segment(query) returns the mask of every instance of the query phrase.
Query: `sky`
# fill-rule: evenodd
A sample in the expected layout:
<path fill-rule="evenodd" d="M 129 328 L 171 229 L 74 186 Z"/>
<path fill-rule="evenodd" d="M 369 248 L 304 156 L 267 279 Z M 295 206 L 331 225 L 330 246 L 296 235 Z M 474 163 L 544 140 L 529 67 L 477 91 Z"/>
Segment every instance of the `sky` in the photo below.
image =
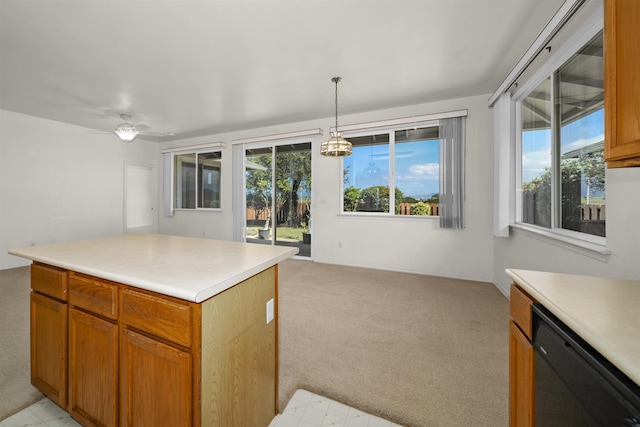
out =
<path fill-rule="evenodd" d="M 546 167 L 551 167 L 551 130 L 536 130 L 522 133 L 522 145 L 523 149 L 522 156 L 523 182 L 529 182 L 534 178 L 543 174 Z M 564 153 L 604 140 L 604 110 L 600 109 L 582 118 L 562 127 L 561 132 L 561 152 Z"/>
<path fill-rule="evenodd" d="M 395 185 L 402 190 L 404 195 L 416 198 L 427 198 L 434 194 L 439 193 L 439 140 L 428 140 L 424 141 L 395 143 Z M 348 179 L 345 188 L 352 185 L 361 189 L 376 185 L 389 186 L 389 145 L 372 145 L 374 146 L 354 146 L 352 155 L 344 158 L 344 169 L 349 170 Z"/>

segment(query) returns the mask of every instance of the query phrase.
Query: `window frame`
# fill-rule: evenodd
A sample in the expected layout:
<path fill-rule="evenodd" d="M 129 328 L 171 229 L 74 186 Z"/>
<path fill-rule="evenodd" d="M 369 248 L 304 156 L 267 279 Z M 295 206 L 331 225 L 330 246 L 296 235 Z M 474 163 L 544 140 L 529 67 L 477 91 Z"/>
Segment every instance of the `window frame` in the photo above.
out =
<path fill-rule="evenodd" d="M 348 131 L 344 131 L 343 136 L 345 139 L 383 134 L 388 134 L 389 138 L 389 212 L 356 212 L 344 210 L 344 191 L 345 189 L 343 176 L 344 172 L 344 157 L 340 162 L 340 171 L 339 192 L 340 196 L 339 211 L 339 216 L 352 217 L 363 217 L 392 218 L 416 220 L 439 220 L 439 215 L 400 215 L 395 213 L 395 178 L 396 174 L 395 165 L 395 132 L 404 130 L 431 127 L 439 128 L 439 119 L 428 119 L 415 122 L 405 122 L 398 120 L 399 123 L 380 126 L 367 127 L 355 130 Z M 440 158 L 438 162 L 440 165 Z"/>
<path fill-rule="evenodd" d="M 556 79 L 556 72 L 603 30 L 603 20 L 596 17 L 587 22 L 579 30 L 555 51 L 551 53 L 547 61 L 513 93 L 512 101 L 516 107 L 514 116 L 515 124 L 515 190 L 515 219 L 511 225 L 547 236 L 557 236 L 560 240 L 573 239 L 583 241 L 601 246 L 606 246 L 607 238 L 590 234 L 561 228 L 560 223 L 559 199 L 561 183 L 558 178 L 560 173 L 559 139 L 558 135 L 560 131 L 556 125 L 555 91 Z M 549 228 L 523 222 L 522 167 L 522 101 L 547 78 L 550 78 L 551 90 L 551 105 L 553 106 L 550 119 L 552 124 L 551 133 L 551 148 L 552 152 L 551 161 L 551 227 Z"/>
<path fill-rule="evenodd" d="M 209 147 L 205 148 L 185 150 L 181 151 L 176 150 L 171 152 L 171 204 L 172 210 L 185 211 L 221 211 L 222 207 L 223 175 L 222 171 L 223 167 L 223 147 Z M 203 154 L 210 154 L 213 153 L 219 153 L 220 157 L 220 177 L 219 200 L 219 207 L 210 208 L 198 206 L 200 201 L 200 189 L 199 183 L 200 179 L 199 156 Z M 176 200 L 180 191 L 177 187 L 178 183 L 176 179 L 176 160 L 177 156 L 190 155 L 194 154 L 194 166 L 195 170 L 194 179 L 194 185 L 195 199 L 193 208 L 185 207 L 177 207 Z"/>

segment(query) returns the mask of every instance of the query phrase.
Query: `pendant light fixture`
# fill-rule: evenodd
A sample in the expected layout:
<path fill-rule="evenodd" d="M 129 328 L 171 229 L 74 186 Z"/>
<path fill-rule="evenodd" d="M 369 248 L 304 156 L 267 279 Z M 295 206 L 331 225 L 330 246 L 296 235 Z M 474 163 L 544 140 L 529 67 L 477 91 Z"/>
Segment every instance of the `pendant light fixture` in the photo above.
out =
<path fill-rule="evenodd" d="M 338 132 L 338 83 L 343 79 L 340 77 L 334 77 L 330 80 L 335 83 L 335 114 L 336 120 L 335 131 L 330 133 L 331 137 L 330 139 L 322 143 L 321 148 L 321 154 L 327 156 L 332 156 L 336 157 L 345 156 L 350 156 L 352 153 L 352 144 L 347 140 L 342 137 L 342 132 Z"/>

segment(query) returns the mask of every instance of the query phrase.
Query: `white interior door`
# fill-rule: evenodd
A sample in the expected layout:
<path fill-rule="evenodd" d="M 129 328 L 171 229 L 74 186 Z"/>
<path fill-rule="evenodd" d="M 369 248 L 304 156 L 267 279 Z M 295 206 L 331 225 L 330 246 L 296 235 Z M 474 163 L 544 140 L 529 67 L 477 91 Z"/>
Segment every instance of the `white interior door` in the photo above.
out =
<path fill-rule="evenodd" d="M 155 179 L 154 181 L 155 173 L 153 166 L 127 164 L 125 167 L 125 190 L 124 213 L 125 233 L 152 233 L 156 232 L 155 213 Z"/>

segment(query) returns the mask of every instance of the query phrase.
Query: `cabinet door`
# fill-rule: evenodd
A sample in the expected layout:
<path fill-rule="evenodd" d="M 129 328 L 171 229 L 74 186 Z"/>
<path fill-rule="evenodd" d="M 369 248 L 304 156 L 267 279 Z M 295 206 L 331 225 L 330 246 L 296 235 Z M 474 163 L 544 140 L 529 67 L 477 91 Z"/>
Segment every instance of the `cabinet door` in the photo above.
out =
<path fill-rule="evenodd" d="M 118 345 L 118 325 L 83 312 L 74 308 L 69 308 L 69 413 L 75 418 L 87 425 L 100 426 L 117 426 Z"/>
<path fill-rule="evenodd" d="M 605 0 L 605 159 L 610 167 L 640 166 L 640 96 L 640 31 L 640 2 L 636 0 Z"/>
<path fill-rule="evenodd" d="M 51 298 L 32 292 L 30 308 L 31 346 L 31 383 L 54 402 L 65 409 L 67 401 L 66 377 L 67 367 L 67 305 Z"/>
<path fill-rule="evenodd" d="M 509 378 L 510 408 L 510 427 L 530 427 L 534 425 L 533 402 L 533 388 L 534 384 L 533 379 L 534 372 L 533 371 L 533 348 L 531 343 L 519 328 L 511 320 L 509 323 L 509 354 L 510 368 Z"/>
<path fill-rule="evenodd" d="M 176 427 L 192 425 L 192 356 L 188 353 L 130 330 L 123 328 L 121 332 L 120 355 L 120 425 L 124 427 L 137 425 L 144 426 L 169 426 Z"/>

